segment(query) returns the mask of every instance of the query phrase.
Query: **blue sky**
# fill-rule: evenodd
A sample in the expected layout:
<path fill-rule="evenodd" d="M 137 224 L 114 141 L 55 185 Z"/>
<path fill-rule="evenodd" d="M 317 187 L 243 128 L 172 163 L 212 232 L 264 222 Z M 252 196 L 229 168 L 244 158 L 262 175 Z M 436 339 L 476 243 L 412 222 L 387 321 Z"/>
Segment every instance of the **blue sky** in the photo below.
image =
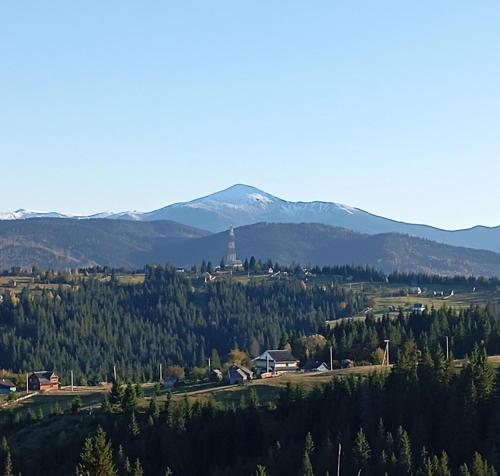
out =
<path fill-rule="evenodd" d="M 248 183 L 286 199 L 338 201 L 393 218 L 454 228 L 480 224 L 500 226 L 500 3 L 496 0 L 473 2 L 466 0 L 404 2 L 399 1 L 215 1 L 151 2 L 90 0 L 85 2 L 1 2 L 0 9 L 0 160 L 1 170 L 0 211 L 24 208 L 90 213 L 106 210 L 151 209 L 204 195 L 237 183 Z"/>

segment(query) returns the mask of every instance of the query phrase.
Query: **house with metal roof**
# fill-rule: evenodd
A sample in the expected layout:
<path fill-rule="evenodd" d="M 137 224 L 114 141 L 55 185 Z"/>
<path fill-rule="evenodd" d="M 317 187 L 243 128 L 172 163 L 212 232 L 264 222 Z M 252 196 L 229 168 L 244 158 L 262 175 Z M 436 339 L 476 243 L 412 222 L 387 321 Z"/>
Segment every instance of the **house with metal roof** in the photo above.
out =
<path fill-rule="evenodd" d="M 291 351 L 285 350 L 267 350 L 253 361 L 257 373 L 267 373 L 272 372 L 272 373 L 288 371 L 295 371 L 299 370 L 300 361 L 292 355 Z"/>

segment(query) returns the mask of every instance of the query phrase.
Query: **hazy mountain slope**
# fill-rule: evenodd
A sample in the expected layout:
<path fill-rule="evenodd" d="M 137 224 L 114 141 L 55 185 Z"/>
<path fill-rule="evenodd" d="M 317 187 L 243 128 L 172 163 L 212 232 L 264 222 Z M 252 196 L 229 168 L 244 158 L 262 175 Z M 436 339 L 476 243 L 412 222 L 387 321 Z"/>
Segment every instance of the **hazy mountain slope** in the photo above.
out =
<path fill-rule="evenodd" d="M 253 256 L 289 264 L 294 262 L 305 264 L 352 264 L 371 265 L 389 272 L 394 270 L 405 271 L 430 272 L 446 274 L 500 275 L 500 255 L 492 252 L 455 247 L 404 235 L 393 234 L 365 235 L 338 228 L 316 224 L 262 224 L 241 227 L 236 230 L 238 256 L 243 258 Z M 167 249 L 162 254 L 164 259 L 180 265 L 198 263 L 203 259 L 209 259 L 217 265 L 226 252 L 227 233 L 225 232 L 186 242 L 182 241 Z"/>
<path fill-rule="evenodd" d="M 177 240 L 204 236 L 207 232 L 176 223 L 166 221 L 160 222 L 147 222 L 143 223 L 123 220 L 100 220 L 49 219 L 37 218 L 29 220 L 0 222 L 0 269 L 7 269 L 13 266 L 30 267 L 34 265 L 43 268 L 59 268 L 92 266 L 97 264 L 118 267 L 122 266 L 137 267 L 145 263 L 142 255 L 147 255 L 156 247 L 158 242 L 164 247 Z"/>
<path fill-rule="evenodd" d="M 7 269 L 13 266 L 29 267 L 35 265 L 41 268 L 59 268 L 101 265 L 137 268 L 149 263 L 171 263 L 183 266 L 200 263 L 204 258 L 216 264 L 226 255 L 228 232 L 212 234 L 170 221 L 143 222 L 120 220 L 33 219 L 29 220 L 0 222 L 0 269 Z M 448 274 L 500 275 L 500 255 L 491 252 L 454 247 L 403 235 L 392 234 L 368 235 L 320 224 L 269 224 L 262 223 L 237 228 L 237 249 L 239 257 L 255 257 L 289 264 L 293 262 L 305 264 L 367 264 L 389 271 L 425 271 Z"/>
<path fill-rule="evenodd" d="M 187 202 L 177 203 L 148 213 L 132 212 L 110 213 L 101 213 L 89 217 L 81 216 L 73 217 L 80 219 L 96 218 L 141 221 L 153 221 L 170 220 L 197 228 L 218 232 L 228 229 L 230 225 L 241 226 L 262 222 L 275 223 L 320 223 L 373 235 L 383 233 L 401 233 L 428 239 L 452 245 L 500 252 L 500 227 L 489 228 L 480 226 L 464 230 L 448 231 L 424 225 L 405 223 L 374 215 L 363 210 L 338 203 L 320 202 L 288 202 L 254 187 L 239 184 L 213 194 Z M 40 212 L 20 210 L 16 212 L 0 214 L 0 219 L 24 219 L 45 215 Z M 51 211 L 47 216 L 65 216 Z"/>
<path fill-rule="evenodd" d="M 241 226 L 260 222 L 279 223 L 321 223 L 368 234 L 395 233 L 407 234 L 448 244 L 480 249 L 488 249 L 500 253 L 500 228 L 476 227 L 464 230 L 448 231 L 424 225 L 403 223 L 371 214 L 365 211 L 338 203 L 320 202 L 289 202 L 247 185 L 236 185 L 220 192 L 188 202 L 176 204 L 142 215 L 141 220 L 160 220 L 167 219 L 216 232 L 228 229 L 230 225 Z"/>

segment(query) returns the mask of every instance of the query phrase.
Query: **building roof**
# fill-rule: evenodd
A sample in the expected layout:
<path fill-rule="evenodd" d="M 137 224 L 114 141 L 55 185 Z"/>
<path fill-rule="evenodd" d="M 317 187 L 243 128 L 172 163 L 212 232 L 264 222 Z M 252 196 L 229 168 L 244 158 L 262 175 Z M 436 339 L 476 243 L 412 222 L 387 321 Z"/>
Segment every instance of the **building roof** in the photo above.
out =
<path fill-rule="evenodd" d="M 38 372 L 33 372 L 32 376 L 33 375 L 35 375 L 38 379 L 40 384 L 50 384 L 51 382 L 50 383 L 51 376 L 55 374 L 53 371 L 36 371 Z"/>
<path fill-rule="evenodd" d="M 0 379 L 0 387 L 6 387 L 11 388 L 15 387 L 14 383 L 11 381 L 7 379 L 2 379 L 4 378 Z"/>
<path fill-rule="evenodd" d="M 236 373 L 240 375 L 241 377 L 246 378 L 252 378 L 253 376 L 253 372 L 247 368 L 240 365 L 235 364 L 229 368 L 229 372 L 232 373 Z"/>
<path fill-rule="evenodd" d="M 271 360 L 272 359 L 276 362 L 297 362 L 298 360 L 292 355 L 290 351 L 286 350 L 269 350 L 265 352 L 270 356 Z"/>
<path fill-rule="evenodd" d="M 315 370 L 321 367 L 324 367 L 329 370 L 329 369 L 326 363 L 322 361 L 318 361 L 308 360 L 304 366 L 302 366 L 302 370 Z"/>

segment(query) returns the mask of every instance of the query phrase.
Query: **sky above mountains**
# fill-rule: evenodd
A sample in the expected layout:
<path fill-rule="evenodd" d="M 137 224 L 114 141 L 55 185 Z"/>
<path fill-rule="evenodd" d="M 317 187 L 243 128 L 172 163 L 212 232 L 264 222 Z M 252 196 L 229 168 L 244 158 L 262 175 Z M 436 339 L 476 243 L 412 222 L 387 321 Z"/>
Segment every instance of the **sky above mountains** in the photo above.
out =
<path fill-rule="evenodd" d="M 111 0 L 106 2 L 89 1 L 78 5 L 67 1 L 10 3 L 0 4 L 0 105 L 0 160 L 3 176 L 0 192 L 0 212 L 24 208 L 88 214 L 108 210 L 148 210 L 205 195 L 239 182 L 248 183 L 288 200 L 318 200 L 342 202 L 388 217 L 450 228 L 500 224 L 498 178 L 500 174 L 500 30 L 500 4 L 495 1 L 347 2 L 258 1 L 249 3 L 188 1 L 143 3 Z"/>

